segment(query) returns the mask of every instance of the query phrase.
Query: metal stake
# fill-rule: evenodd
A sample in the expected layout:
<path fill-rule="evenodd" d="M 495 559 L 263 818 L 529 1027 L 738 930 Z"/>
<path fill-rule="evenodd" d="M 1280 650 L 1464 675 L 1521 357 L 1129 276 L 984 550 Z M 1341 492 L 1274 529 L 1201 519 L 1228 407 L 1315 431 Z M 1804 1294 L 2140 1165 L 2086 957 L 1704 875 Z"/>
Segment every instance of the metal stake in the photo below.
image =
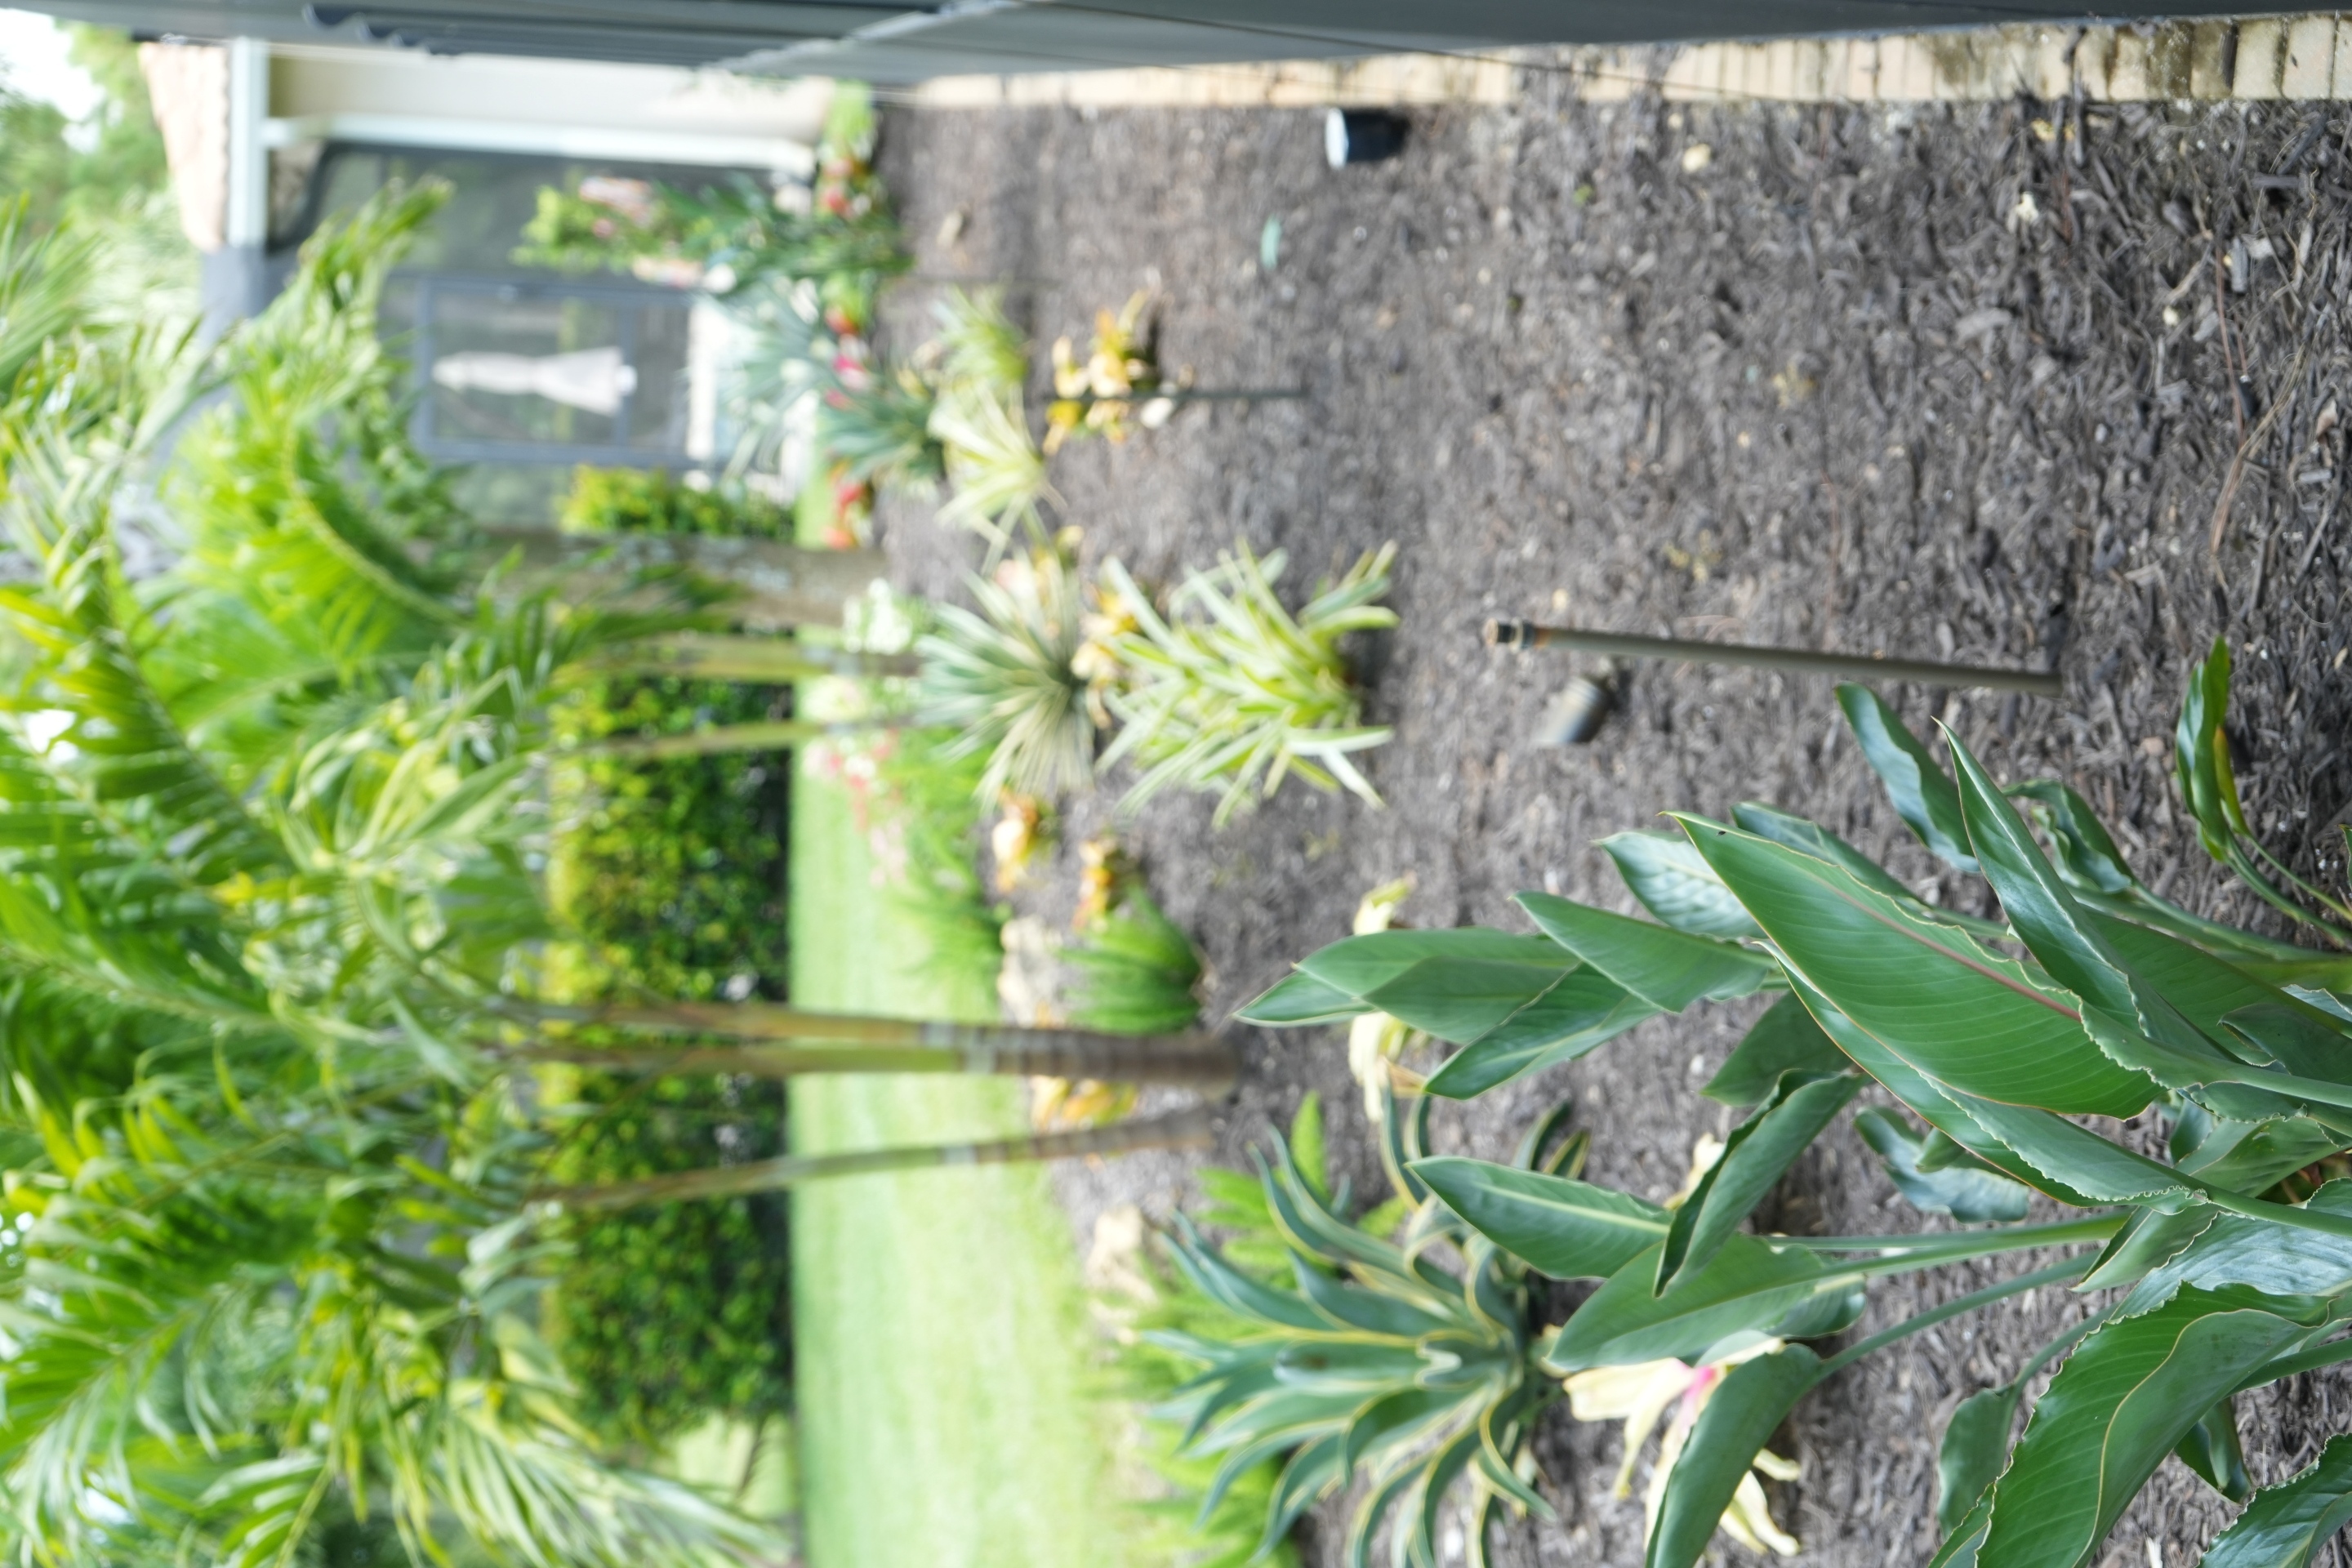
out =
<path fill-rule="evenodd" d="M 1528 620 L 1491 620 L 1485 628 L 1485 641 L 1493 646 L 1523 649 L 1559 647 L 1622 658 L 1654 658 L 1696 663 L 1733 664 L 1871 680 L 1906 680 L 1938 685 L 2009 690 L 2057 700 L 2063 693 L 2063 679 L 2057 672 L 2035 672 L 1942 663 L 1605 633 L 1541 626 Z"/>

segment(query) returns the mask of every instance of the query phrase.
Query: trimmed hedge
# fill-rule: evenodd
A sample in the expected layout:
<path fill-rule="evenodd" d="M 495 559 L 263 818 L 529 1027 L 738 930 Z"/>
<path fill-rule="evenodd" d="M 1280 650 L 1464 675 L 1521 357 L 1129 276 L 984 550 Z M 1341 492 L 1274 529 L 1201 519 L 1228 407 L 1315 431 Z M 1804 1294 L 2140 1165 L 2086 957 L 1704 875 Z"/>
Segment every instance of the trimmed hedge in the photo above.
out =
<path fill-rule="evenodd" d="M 550 1298 L 549 1334 L 581 1392 L 583 1417 L 602 1439 L 617 1447 L 653 1447 L 719 1414 L 755 1423 L 790 1408 L 788 1284 L 784 1198 L 775 1195 L 667 1204 L 572 1222 L 573 1253 Z M 585 1074 L 581 1099 L 593 1110 L 565 1141 L 554 1170 L 562 1184 L 599 1182 L 773 1156 L 783 1150 L 783 1094 L 778 1084 L 708 1078 L 629 1081 Z"/>
<path fill-rule="evenodd" d="M 550 881 L 553 904 L 582 942 L 562 965 L 558 984 L 572 1001 L 635 995 L 692 999 L 785 995 L 789 754 L 777 752 L 656 760 L 593 759 L 569 768 Z M 790 1405 L 786 1207 L 781 1195 L 671 1204 L 568 1220 L 572 1252 L 549 1294 L 548 1333 L 583 1394 L 584 1416 L 605 1442 L 649 1449 L 719 1414 L 755 1422 Z M 579 1074 L 580 1121 L 564 1137 L 552 1173 L 563 1184 L 609 1181 L 772 1156 L 782 1151 L 784 1099 L 782 1086 L 717 1078 L 635 1079 Z M 658 472 L 580 469 L 562 517 L 567 531 L 790 535 L 790 514 L 759 500 L 688 488 Z M 559 723 L 580 741 L 782 717 L 790 701 L 782 690 L 667 678 L 622 677 L 584 683 L 566 703 Z"/>

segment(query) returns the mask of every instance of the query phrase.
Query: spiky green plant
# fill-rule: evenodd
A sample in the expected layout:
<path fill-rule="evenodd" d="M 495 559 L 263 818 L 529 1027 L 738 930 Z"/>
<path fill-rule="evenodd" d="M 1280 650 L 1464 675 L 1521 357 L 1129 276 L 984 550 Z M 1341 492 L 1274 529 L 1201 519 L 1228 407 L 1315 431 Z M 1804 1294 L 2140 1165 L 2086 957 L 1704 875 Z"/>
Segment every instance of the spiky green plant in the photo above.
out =
<path fill-rule="evenodd" d="M 1196 990 L 1203 973 L 1200 953 L 1185 932 L 1165 915 L 1139 884 L 1125 888 L 1116 905 L 1062 951 L 1063 961 L 1076 975 L 1064 1004 L 1067 1017 L 1082 1026 L 1114 1033 L 1153 1034 L 1185 1029 L 1198 1019 L 1201 1005 Z"/>
<path fill-rule="evenodd" d="M 817 440 L 820 450 L 845 468 L 847 478 L 886 488 L 905 488 L 927 494 L 948 472 L 944 445 L 929 429 L 940 398 L 933 380 L 910 365 L 878 370 L 858 385 L 839 380 L 825 393 L 818 412 Z"/>
<path fill-rule="evenodd" d="M 1018 398 L 1027 374 L 1028 338 L 1004 313 L 1002 289 L 984 289 L 971 293 L 951 287 L 932 308 L 939 328 L 941 375 L 947 383 L 992 388 Z"/>
<path fill-rule="evenodd" d="M 1292 774 L 1326 792 L 1341 785 L 1376 805 L 1380 797 L 1350 758 L 1390 739 L 1389 729 L 1361 724 L 1361 697 L 1350 679 L 1339 641 L 1352 632 L 1393 626 L 1396 615 L 1376 603 L 1387 591 L 1394 545 L 1366 554 L 1338 582 L 1326 582 L 1294 618 L 1274 589 L 1287 560 L 1279 550 L 1260 558 L 1243 542 L 1209 569 L 1193 571 L 1171 595 L 1164 617 L 1117 560 L 1104 563 L 1106 615 L 1129 623 L 1108 638 L 1108 652 L 1119 672 L 1105 699 L 1121 727 L 1099 762 L 1104 770 L 1130 756 L 1143 771 L 1121 804 L 1129 809 L 1172 786 L 1217 793 L 1216 825 L 1273 794 Z"/>
<path fill-rule="evenodd" d="M 950 605 L 939 606 L 937 625 L 917 643 L 925 666 L 917 688 L 919 721 L 956 732 L 945 754 L 987 756 L 976 794 L 985 805 L 1007 791 L 1045 799 L 1086 785 L 1092 776 L 1096 729 L 1087 709 L 1087 686 L 1071 667 L 1082 637 L 1083 606 L 1076 577 L 1058 551 L 1049 549 L 1002 566 L 993 577 L 970 580 L 978 613 Z"/>
<path fill-rule="evenodd" d="M 1397 1198 L 1411 1208 L 1395 1241 L 1345 1220 L 1278 1140 L 1259 1169 L 1265 1207 L 1289 1257 L 1287 1285 L 1244 1272 L 1180 1218 L 1173 1258 L 1192 1287 L 1229 1316 L 1225 1325 L 1202 1331 L 1153 1331 L 1150 1340 L 1203 1367 L 1160 1410 L 1186 1427 L 1181 1454 L 1220 1458 L 1201 1507 L 1211 1513 L 1234 1480 L 1271 1457 L 1289 1455 L 1266 1510 L 1261 1550 L 1272 1547 L 1309 1506 L 1363 1483 L 1364 1495 L 1349 1517 L 1345 1552 L 1350 1564 L 1365 1563 L 1378 1531 L 1389 1522 L 1397 1561 L 1434 1568 L 1439 1513 L 1458 1480 L 1470 1483 L 1470 1560 L 1483 1568 L 1487 1519 L 1496 1499 L 1549 1517 L 1551 1509 L 1534 1489 L 1528 1443 L 1537 1416 L 1556 1391 L 1530 1370 L 1534 1329 L 1526 1267 L 1460 1221 L 1411 1170 L 1424 1146 L 1426 1100 L 1384 1118 L 1383 1158 Z M 1552 1142 L 1565 1111 L 1545 1118 L 1523 1142 L 1518 1166 L 1545 1173 L 1581 1167 L 1582 1139 Z"/>
<path fill-rule="evenodd" d="M 1041 505 L 1054 495 L 1045 477 L 1045 458 L 1023 416 L 1017 383 L 1009 390 L 961 379 L 946 384 L 929 416 L 928 430 L 940 445 L 952 493 L 939 513 L 941 521 L 979 532 L 998 552 L 1008 547 L 1017 527 L 1034 539 L 1043 537 Z"/>

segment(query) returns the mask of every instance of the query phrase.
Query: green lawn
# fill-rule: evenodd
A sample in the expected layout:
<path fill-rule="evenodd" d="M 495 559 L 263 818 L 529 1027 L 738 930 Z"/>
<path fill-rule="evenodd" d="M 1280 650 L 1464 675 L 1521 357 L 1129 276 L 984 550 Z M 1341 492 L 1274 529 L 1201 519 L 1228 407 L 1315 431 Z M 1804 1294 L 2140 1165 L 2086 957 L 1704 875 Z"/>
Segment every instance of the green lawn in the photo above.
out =
<path fill-rule="evenodd" d="M 1123 1561 L 1104 1412 L 1087 1394 L 1087 1328 L 1073 1241 L 1041 1167 L 938 1168 L 816 1184 L 795 1194 L 792 1206 L 796 1415 L 807 1559 L 811 1568 L 1116 1568 Z M 933 965 L 872 880 L 867 850 L 839 786 L 802 774 L 794 779 L 791 851 L 793 1000 L 808 1007 L 994 1017 L 992 977 Z M 878 1077 L 805 1079 L 794 1088 L 790 1125 L 793 1151 L 807 1152 L 1002 1133 L 1024 1124 L 1017 1080 Z"/>

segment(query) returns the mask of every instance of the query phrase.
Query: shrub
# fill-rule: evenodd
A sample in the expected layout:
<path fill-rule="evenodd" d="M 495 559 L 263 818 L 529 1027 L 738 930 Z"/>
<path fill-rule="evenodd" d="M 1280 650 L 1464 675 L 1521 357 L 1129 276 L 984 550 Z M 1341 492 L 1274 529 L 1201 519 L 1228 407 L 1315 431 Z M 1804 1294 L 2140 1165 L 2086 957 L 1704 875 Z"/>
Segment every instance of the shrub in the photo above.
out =
<path fill-rule="evenodd" d="M 574 470 L 572 487 L 562 509 L 560 522 L 564 531 L 579 533 L 628 532 L 659 534 L 740 535 L 790 539 L 793 521 L 786 509 L 750 492 L 733 489 L 698 488 L 681 482 L 665 470 L 583 468 Z"/>
<path fill-rule="evenodd" d="M 1840 702 L 1903 822 L 1948 865 L 1989 882 L 2004 917 L 1996 921 L 1930 905 L 1823 827 L 1766 805 L 1742 803 L 1727 824 L 1680 816 L 1681 837 L 1622 835 L 1603 844 L 1656 924 L 1537 892 L 1520 896 L 1537 935 L 1476 929 L 1359 935 L 1316 953 L 1243 1014 L 1267 1025 L 1336 1020 L 1381 1010 L 1461 1047 L 1426 1083 L 1457 1098 L 1584 1054 L 1643 1020 L 1710 1002 L 1777 995 L 1706 1092 L 1754 1109 L 1674 1207 L 1571 1180 L 1461 1158 L 1406 1165 L 1483 1237 L 1545 1274 L 1601 1283 L 1538 1352 L 1583 1416 L 1623 1418 L 1634 1450 L 1666 1397 L 1682 1402 L 1652 1481 L 1647 1568 L 1691 1568 L 1718 1529 L 1793 1551 L 1770 1522 L 1750 1468 L 1791 1474 L 1763 1445 L 1800 1398 L 1862 1357 L 1958 1314 L 2047 1283 L 2105 1297 L 2075 1327 L 1958 1407 L 1942 1438 L 1939 1563 L 2083 1564 L 2168 1452 L 2233 1500 L 2248 1498 L 2233 1395 L 2352 1355 L 2352 1340 L 2332 1338 L 2352 1303 L 2352 1186 L 2331 1177 L 2352 1142 L 2352 963 L 2199 918 L 2142 887 L 2080 795 L 2056 780 L 2002 786 L 1955 737 L 1949 774 L 1871 691 L 1844 686 Z M 1951 1216 L 2021 1215 L 2030 1188 L 2085 1216 L 1927 1234 L 1811 1238 L 1745 1232 L 1751 1210 L 1869 1079 L 1916 1116 L 1872 1110 L 1862 1131 L 1909 1204 Z M 2198 669 L 2179 731 L 2181 778 L 2210 851 L 2252 878 L 2281 869 L 2250 855 L 2221 735 L 2226 654 Z M 2208 1564 L 2306 1563 L 2312 1520 L 2340 1520 L 2352 1497 L 2341 1437 L 2311 1472 L 2252 1497 Z M 2010 1252 L 2102 1244 L 1944 1303 L 1832 1353 L 1807 1346 L 1857 1323 L 1873 1279 Z M 2154 1110 L 2170 1124 L 2165 1159 L 2147 1158 L 2074 1120 Z M 2013 1447 L 2011 1429 L 2034 1374 L 2064 1358 Z"/>
<path fill-rule="evenodd" d="M 725 753 L 654 761 L 596 757 L 568 763 L 558 783 L 561 822 L 549 874 L 551 902 L 578 940 L 553 976 L 569 1002 L 648 995 L 669 999 L 785 995 L 787 965 L 785 874 L 789 763 L 782 755 Z M 786 1262 L 782 1197 L 734 1197 L 570 1216 L 563 1224 L 570 1250 L 550 1293 L 550 1330 L 598 1435 L 608 1442 L 649 1447 L 718 1412 L 755 1420 L 787 1402 Z M 782 1096 L 779 1089 L 708 1078 L 625 1081 L 592 1072 L 579 1076 L 580 1118 L 567 1131 L 552 1165 L 559 1184 L 599 1184 L 781 1153 Z M 564 511 L 565 526 L 585 531 L 786 534 L 790 516 L 756 500 L 690 489 L 658 472 L 581 469 Z M 566 739 L 582 742 L 775 717 L 781 695 L 771 690 L 671 678 L 609 677 L 581 683 L 557 714 Z"/>
<path fill-rule="evenodd" d="M 563 1224 L 571 1249 L 550 1300 L 549 1335 L 581 1393 L 581 1411 L 601 1440 L 617 1446 L 652 1448 L 719 1414 L 755 1424 L 789 1407 L 788 1288 L 784 1197 L 778 1194 L 672 1203 L 607 1216 L 570 1216 Z M 777 1085 L 711 1079 L 624 1080 L 592 1072 L 582 1076 L 582 1117 L 567 1132 L 551 1175 L 562 1185 L 609 1182 L 774 1156 L 783 1152 L 783 1097 Z"/>

